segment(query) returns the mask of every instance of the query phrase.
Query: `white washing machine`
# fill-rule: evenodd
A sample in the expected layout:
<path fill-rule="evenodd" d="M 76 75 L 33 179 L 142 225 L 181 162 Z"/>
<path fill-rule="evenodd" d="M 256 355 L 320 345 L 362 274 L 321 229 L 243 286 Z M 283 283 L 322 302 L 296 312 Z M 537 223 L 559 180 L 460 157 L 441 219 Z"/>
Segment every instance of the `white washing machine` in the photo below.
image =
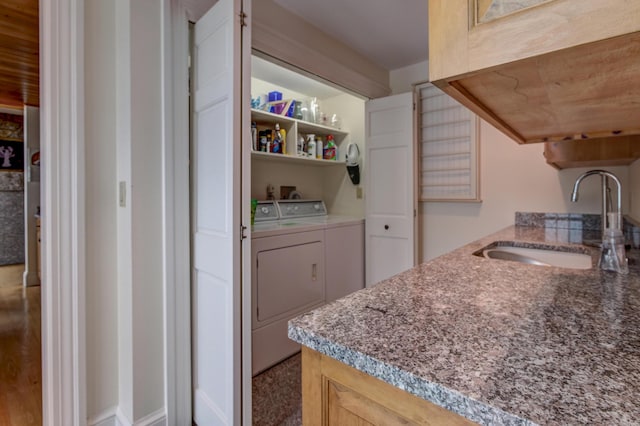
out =
<path fill-rule="evenodd" d="M 252 370 L 255 375 L 299 351 L 301 346 L 287 338 L 287 324 L 290 319 L 339 297 L 346 291 L 350 292 L 364 287 L 364 251 L 346 256 L 342 251 L 342 244 L 335 239 L 355 238 L 356 248 L 364 244 L 364 227 L 362 219 L 328 216 L 324 202 L 317 200 L 284 200 L 261 202 L 257 205 L 255 223 L 252 229 Z M 341 289 L 336 291 L 331 285 L 327 287 L 326 274 L 339 275 L 342 280 L 348 281 L 348 285 L 340 285 Z M 360 224 L 362 235 L 345 232 L 340 225 Z M 347 265 L 349 272 L 337 263 L 351 257 L 355 259 L 355 264 Z M 338 267 L 327 270 L 327 257 L 332 258 Z M 335 236 L 326 234 L 328 227 L 335 230 Z M 338 279 L 332 278 L 331 283 L 343 283 Z M 331 253 L 325 253 L 330 245 Z"/>

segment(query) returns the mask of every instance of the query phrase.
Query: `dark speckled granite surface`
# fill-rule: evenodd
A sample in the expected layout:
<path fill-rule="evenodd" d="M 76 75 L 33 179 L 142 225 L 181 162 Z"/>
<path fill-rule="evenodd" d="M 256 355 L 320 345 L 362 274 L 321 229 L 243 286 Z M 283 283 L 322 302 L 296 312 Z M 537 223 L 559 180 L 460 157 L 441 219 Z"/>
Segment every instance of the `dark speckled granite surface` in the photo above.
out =
<path fill-rule="evenodd" d="M 507 261 L 485 259 L 471 254 L 494 241 L 518 241 L 526 243 L 549 243 L 591 253 L 596 265 L 598 250 L 568 243 L 564 233 L 536 227 L 510 227 L 340 300 L 290 321 L 289 336 L 294 340 L 479 423 L 488 425 L 509 424 L 618 424 L 640 424 L 640 258 L 638 250 L 629 250 L 630 274 L 625 276 L 596 269 L 578 270 L 530 265 Z"/>

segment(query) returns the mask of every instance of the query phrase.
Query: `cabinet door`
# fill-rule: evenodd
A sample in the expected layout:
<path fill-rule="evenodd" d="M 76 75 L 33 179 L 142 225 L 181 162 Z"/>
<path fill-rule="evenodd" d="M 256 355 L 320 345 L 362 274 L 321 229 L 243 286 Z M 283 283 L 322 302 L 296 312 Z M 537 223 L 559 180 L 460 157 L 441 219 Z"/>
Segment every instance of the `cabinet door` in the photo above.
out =
<path fill-rule="evenodd" d="M 309 243 L 263 251 L 257 254 L 257 320 L 263 322 L 275 318 L 292 311 L 298 311 L 302 308 L 324 302 L 324 260 L 323 245 L 321 240 Z"/>
<path fill-rule="evenodd" d="M 330 426 L 403 425 L 470 425 L 475 424 L 467 419 L 378 379 L 370 376 L 340 362 L 303 346 L 302 351 L 302 374 L 303 422 L 304 426 L 326 425 Z"/>
<path fill-rule="evenodd" d="M 327 302 L 333 301 L 364 288 L 364 224 L 331 228 L 325 230 L 326 280 L 326 298 Z"/>
<path fill-rule="evenodd" d="M 636 101 L 640 95 L 640 63 L 637 59 L 640 52 L 640 1 L 602 0 L 550 0 L 540 3 L 536 0 L 517 2 L 533 6 L 484 22 L 478 20 L 475 13 L 485 14 L 495 4 L 507 3 L 505 0 L 430 0 L 429 5 L 429 75 L 432 82 L 488 122 L 519 143 L 547 142 L 607 138 L 638 134 Z"/>
<path fill-rule="evenodd" d="M 504 0 L 429 0 L 429 72 L 431 81 L 437 81 L 511 62 L 618 36 L 639 30 L 640 3 L 621 0 L 588 0 L 578 1 L 556 0 L 533 0 L 517 2 L 516 9 L 509 9 L 507 3 L 515 4 Z"/>
<path fill-rule="evenodd" d="M 352 390 L 333 381 L 329 381 L 327 385 L 328 387 L 328 415 L 329 425 L 356 426 L 361 426 L 381 424 L 412 424 L 391 411 Z"/>

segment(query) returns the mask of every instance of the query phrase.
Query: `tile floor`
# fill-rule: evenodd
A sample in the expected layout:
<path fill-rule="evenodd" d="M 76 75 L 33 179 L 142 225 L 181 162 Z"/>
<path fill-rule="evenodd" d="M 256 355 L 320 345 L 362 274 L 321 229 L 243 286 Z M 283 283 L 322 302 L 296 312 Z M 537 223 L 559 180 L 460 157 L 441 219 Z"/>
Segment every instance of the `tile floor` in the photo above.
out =
<path fill-rule="evenodd" d="M 252 388 L 253 396 L 253 425 L 260 426 L 297 426 L 302 425 L 301 412 L 301 355 L 298 353 L 253 378 Z"/>

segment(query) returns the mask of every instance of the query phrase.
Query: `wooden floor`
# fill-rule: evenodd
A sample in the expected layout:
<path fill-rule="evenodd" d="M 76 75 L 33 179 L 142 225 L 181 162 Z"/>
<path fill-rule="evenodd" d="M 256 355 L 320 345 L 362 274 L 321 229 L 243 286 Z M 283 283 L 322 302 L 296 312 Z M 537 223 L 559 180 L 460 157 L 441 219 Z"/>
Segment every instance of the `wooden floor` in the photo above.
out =
<path fill-rule="evenodd" d="M 25 268 L 25 264 L 15 264 L 13 265 L 4 265 L 0 266 L 0 288 L 4 288 L 11 287 L 21 286 L 23 282 L 23 275 Z"/>
<path fill-rule="evenodd" d="M 0 426 L 42 425 L 41 359 L 41 318 L 40 287 L 17 287 L 0 287 Z"/>

